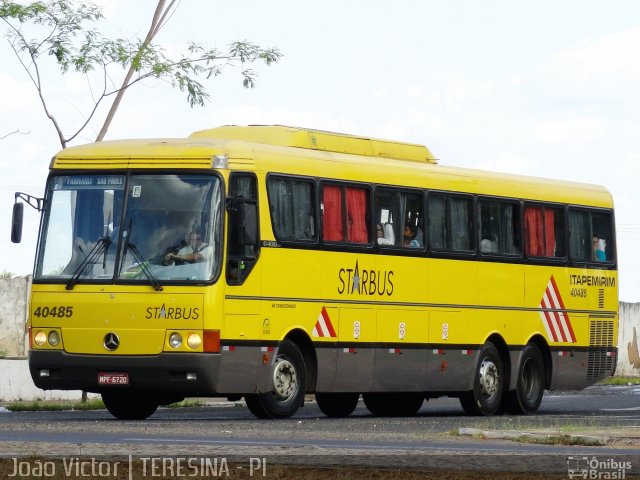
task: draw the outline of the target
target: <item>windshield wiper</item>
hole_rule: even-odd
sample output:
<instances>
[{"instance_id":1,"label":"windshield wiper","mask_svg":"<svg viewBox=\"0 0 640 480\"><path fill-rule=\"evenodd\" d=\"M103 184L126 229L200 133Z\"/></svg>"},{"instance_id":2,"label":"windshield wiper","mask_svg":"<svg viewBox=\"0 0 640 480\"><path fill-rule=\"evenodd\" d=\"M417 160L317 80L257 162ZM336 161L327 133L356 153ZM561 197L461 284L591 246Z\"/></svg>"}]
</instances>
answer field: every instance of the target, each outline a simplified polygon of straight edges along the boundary
<instances>
[{"instance_id":1,"label":"windshield wiper","mask_svg":"<svg viewBox=\"0 0 640 480\"><path fill-rule=\"evenodd\" d=\"M148 279L151 284L156 291L162 291L163 287L147 266L147 263L137 248L134 244L127 241L125 249L125 256L127 251L131 251L141 270Z\"/></svg>"},{"instance_id":2,"label":"windshield wiper","mask_svg":"<svg viewBox=\"0 0 640 480\"><path fill-rule=\"evenodd\" d=\"M128 231L123 234L126 238L125 242L124 251L122 258L123 262L128 251L131 251L141 270L147 278L154 289L154 290L159 291L163 290L163 287L147 266L147 263L134 243L129 242L129 238L131 238L132 228L132 220L130 217Z\"/></svg>"},{"instance_id":3,"label":"windshield wiper","mask_svg":"<svg viewBox=\"0 0 640 480\"><path fill-rule=\"evenodd\" d=\"M71 290L89 265L97 263L96 260L102 253L106 253L107 249L112 243L111 239L107 236L103 236L98 239L95 244L76 269L69 280L66 285L66 289Z\"/></svg>"}]
</instances>

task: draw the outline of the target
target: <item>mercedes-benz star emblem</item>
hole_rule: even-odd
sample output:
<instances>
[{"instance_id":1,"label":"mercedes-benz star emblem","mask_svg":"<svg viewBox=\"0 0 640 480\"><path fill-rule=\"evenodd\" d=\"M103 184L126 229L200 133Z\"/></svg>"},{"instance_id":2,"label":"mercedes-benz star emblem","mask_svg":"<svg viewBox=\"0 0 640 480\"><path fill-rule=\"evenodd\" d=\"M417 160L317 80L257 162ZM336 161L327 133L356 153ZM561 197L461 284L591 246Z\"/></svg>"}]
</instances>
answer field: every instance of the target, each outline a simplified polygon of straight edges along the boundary
<instances>
[{"instance_id":1,"label":"mercedes-benz star emblem","mask_svg":"<svg viewBox=\"0 0 640 480\"><path fill-rule=\"evenodd\" d=\"M117 334L112 332L110 332L104 336L104 347L109 351L114 351L119 347L120 341L120 340Z\"/></svg>"}]
</instances>

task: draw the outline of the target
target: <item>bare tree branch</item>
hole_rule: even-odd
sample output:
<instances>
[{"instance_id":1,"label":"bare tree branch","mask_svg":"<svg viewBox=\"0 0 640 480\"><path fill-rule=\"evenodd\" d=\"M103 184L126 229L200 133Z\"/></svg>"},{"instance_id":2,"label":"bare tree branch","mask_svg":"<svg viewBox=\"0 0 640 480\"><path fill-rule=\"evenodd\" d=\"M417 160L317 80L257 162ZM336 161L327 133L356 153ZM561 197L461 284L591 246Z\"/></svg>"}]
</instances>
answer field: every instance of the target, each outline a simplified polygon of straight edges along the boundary
<instances>
[{"instance_id":1,"label":"bare tree branch","mask_svg":"<svg viewBox=\"0 0 640 480\"><path fill-rule=\"evenodd\" d=\"M16 134L25 135L30 134L30 132L21 132L20 129L17 129L17 130L10 132L2 136L0 136L0 140L2 140L12 135Z\"/></svg>"},{"instance_id":2,"label":"bare tree branch","mask_svg":"<svg viewBox=\"0 0 640 480\"><path fill-rule=\"evenodd\" d=\"M131 63L126 75L106 117L102 127L95 141L102 141L107 133L126 90L130 85L131 79L137 68L137 64L143 52L152 41L165 23L167 16L175 4L175 0L171 0L169 6L165 9L166 0L159 0L154 15L150 28L139 50Z\"/></svg>"}]
</instances>

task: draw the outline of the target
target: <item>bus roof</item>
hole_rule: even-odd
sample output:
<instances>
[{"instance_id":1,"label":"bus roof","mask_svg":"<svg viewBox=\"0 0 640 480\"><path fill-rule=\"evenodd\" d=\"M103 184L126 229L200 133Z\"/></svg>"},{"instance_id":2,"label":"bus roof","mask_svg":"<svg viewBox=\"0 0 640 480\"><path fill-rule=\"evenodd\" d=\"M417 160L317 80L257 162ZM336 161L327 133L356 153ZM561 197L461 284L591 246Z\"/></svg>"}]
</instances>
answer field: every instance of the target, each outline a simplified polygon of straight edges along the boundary
<instances>
[{"instance_id":1,"label":"bus roof","mask_svg":"<svg viewBox=\"0 0 640 480\"><path fill-rule=\"evenodd\" d=\"M612 208L612 197L604 187L589 184L445 166L440 165L426 146L286 126L224 126L195 132L186 138L119 140L100 142L66 148L53 157L51 170L68 169L180 168L211 168L214 155L228 155L231 168L290 174L460 192Z\"/></svg>"},{"instance_id":2,"label":"bus roof","mask_svg":"<svg viewBox=\"0 0 640 480\"><path fill-rule=\"evenodd\" d=\"M284 126L262 126L256 125L247 127L237 126L226 126L195 132L188 138L202 139L219 138L242 140L255 143L308 149L329 152L342 153L372 157L379 157L436 164L437 160L426 146L422 145L362 137L338 133Z\"/></svg>"}]
</instances>

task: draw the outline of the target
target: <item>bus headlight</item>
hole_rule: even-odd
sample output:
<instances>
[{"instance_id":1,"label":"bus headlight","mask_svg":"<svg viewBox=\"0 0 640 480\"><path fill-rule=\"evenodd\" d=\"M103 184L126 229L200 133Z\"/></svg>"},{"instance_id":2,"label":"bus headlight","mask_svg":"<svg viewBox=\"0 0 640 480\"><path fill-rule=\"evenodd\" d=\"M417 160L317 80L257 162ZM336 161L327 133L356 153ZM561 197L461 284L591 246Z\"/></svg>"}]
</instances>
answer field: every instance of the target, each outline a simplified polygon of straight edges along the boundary
<instances>
[{"instance_id":1,"label":"bus headlight","mask_svg":"<svg viewBox=\"0 0 640 480\"><path fill-rule=\"evenodd\" d=\"M59 345L60 341L60 336L57 331L53 330L49 332L48 339L48 343L52 346L54 347Z\"/></svg>"},{"instance_id":2,"label":"bus headlight","mask_svg":"<svg viewBox=\"0 0 640 480\"><path fill-rule=\"evenodd\" d=\"M182 344L182 336L178 333L172 333L170 337L169 338L169 343L171 347L175 349L179 348Z\"/></svg>"},{"instance_id":3,"label":"bus headlight","mask_svg":"<svg viewBox=\"0 0 640 480\"><path fill-rule=\"evenodd\" d=\"M34 337L34 341L36 345L41 346L45 344L47 340L47 336L45 332L41 331L38 331Z\"/></svg>"},{"instance_id":4,"label":"bus headlight","mask_svg":"<svg viewBox=\"0 0 640 480\"><path fill-rule=\"evenodd\" d=\"M190 334L187 340L187 345L192 349L197 349L202 344L202 340L200 336L197 334Z\"/></svg>"}]
</instances>

